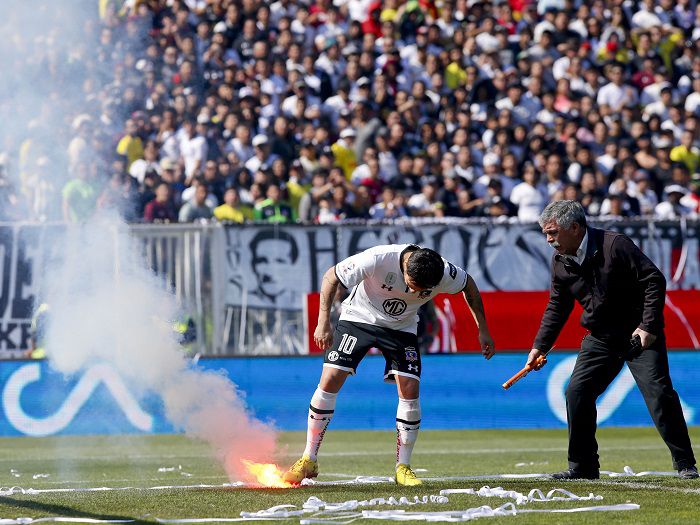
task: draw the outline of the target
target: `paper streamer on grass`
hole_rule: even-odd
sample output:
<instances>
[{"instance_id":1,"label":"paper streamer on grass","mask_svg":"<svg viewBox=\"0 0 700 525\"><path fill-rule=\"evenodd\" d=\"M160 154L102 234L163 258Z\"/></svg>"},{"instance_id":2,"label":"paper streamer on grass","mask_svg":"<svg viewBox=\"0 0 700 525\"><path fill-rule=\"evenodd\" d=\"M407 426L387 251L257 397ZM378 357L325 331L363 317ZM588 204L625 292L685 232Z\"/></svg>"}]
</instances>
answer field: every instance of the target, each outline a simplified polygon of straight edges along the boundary
<instances>
[{"instance_id":1,"label":"paper streamer on grass","mask_svg":"<svg viewBox=\"0 0 700 525\"><path fill-rule=\"evenodd\" d=\"M644 471L636 473L635 474L634 470L630 467L626 465L621 473L611 471L601 470L600 472L601 476L606 475L610 477L631 477L654 476L670 476L677 477L678 473L674 471Z\"/></svg>"},{"instance_id":2,"label":"paper streamer on grass","mask_svg":"<svg viewBox=\"0 0 700 525\"><path fill-rule=\"evenodd\" d=\"M350 500L339 503L328 503L314 496L309 497L300 510L289 510L297 508L292 505L280 505L272 508L251 513L245 512L241 512L241 516L245 518L267 518L271 517L278 518L287 518L320 511L331 513L335 513L353 511L361 507L376 506L382 505L391 506L410 506L430 504L445 504L450 501L446 496L440 495L431 495L421 497L415 496L411 499L405 497L373 498L369 500Z\"/></svg>"},{"instance_id":3,"label":"paper streamer on grass","mask_svg":"<svg viewBox=\"0 0 700 525\"><path fill-rule=\"evenodd\" d=\"M255 521L273 521L299 519L301 525L346 525L358 519L367 519L396 521L462 522L484 517L509 516L530 512L570 513L579 512L637 510L640 505L632 504L608 505L562 509L518 509L515 503L510 502L495 508L483 506L461 510L420 512L413 512L402 509L378 510L357 510L363 507L380 506L407 506L412 507L429 504L445 504L450 501L444 494L409 498L403 497L375 498L368 500L352 500L336 503L328 503L315 496L310 496L300 509L290 504L279 505L255 512L241 512L241 518L200 518L166 519L149 516L140 516L140 520L146 519L165 524L176 524ZM498 487L494 489L483 487L479 490L465 489L446 489L442 492L453 494L466 494L484 497L511 497L523 503L531 501L570 501L592 499L603 499L599 495L579 496L562 489L554 489L545 495L538 489L533 489L528 496ZM0 525L27 525L45 522L65 522L99 524L116 523L134 523L137 519L126 519L104 520L89 518L63 517L0 519Z\"/></svg>"},{"instance_id":4,"label":"paper streamer on grass","mask_svg":"<svg viewBox=\"0 0 700 525\"><path fill-rule=\"evenodd\" d=\"M483 497L495 497L515 499L515 503L519 505L523 505L529 502L571 501L602 500L602 496L591 493L587 496L579 496L567 490L556 488L549 491L545 496L540 489L532 489L527 496L517 491L507 490L500 487L492 488L485 486L478 490L470 489L445 489L440 491L440 495L461 494L475 495Z\"/></svg>"}]
</instances>

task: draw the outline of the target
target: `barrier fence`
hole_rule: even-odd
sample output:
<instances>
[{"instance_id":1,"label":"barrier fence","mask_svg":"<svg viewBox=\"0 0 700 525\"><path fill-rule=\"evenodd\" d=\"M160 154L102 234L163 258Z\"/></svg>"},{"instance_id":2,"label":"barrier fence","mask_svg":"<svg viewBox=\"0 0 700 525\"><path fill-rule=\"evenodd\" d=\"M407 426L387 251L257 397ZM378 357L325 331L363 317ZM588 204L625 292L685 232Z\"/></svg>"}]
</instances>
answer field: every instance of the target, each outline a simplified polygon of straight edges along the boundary
<instances>
[{"instance_id":1,"label":"barrier fence","mask_svg":"<svg viewBox=\"0 0 700 525\"><path fill-rule=\"evenodd\" d=\"M318 291L323 273L341 259L377 244L411 242L436 249L448 260L468 270L484 293L488 315L499 321L491 324L498 347L525 351L531 343L530 332L536 328L546 294L527 295L548 290L551 252L536 224L458 220L437 222L413 221L392 224L372 223L335 225L221 225L216 223L183 225L130 225L130 231L146 266L152 270L161 286L171 291L196 325L196 350L205 355L296 355L309 353L308 333L314 325L313 293ZM679 348L698 348L700 291L700 221L627 220L593 224L622 232L630 236L661 269L668 279L667 317L671 344ZM42 283L52 263L52 248L59 240L65 225L0 224L0 357L23 357L29 345L32 313L41 300ZM431 348L437 352L471 350L468 330L471 322L453 301L438 304L442 335ZM512 330L512 320L522 318L522 312L528 313L527 323L521 331Z\"/></svg>"}]
</instances>

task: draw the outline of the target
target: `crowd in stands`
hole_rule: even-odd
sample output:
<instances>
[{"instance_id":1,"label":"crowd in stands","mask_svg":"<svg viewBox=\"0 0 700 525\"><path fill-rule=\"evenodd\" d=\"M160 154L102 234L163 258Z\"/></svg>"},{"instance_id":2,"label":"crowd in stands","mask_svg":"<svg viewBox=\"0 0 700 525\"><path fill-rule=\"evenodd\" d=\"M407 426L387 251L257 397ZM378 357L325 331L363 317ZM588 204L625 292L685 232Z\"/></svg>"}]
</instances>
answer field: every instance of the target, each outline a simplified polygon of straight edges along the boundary
<instances>
[{"instance_id":1,"label":"crowd in stands","mask_svg":"<svg viewBox=\"0 0 700 525\"><path fill-rule=\"evenodd\" d=\"M200 220L329 223L352 219L397 219L405 217L507 217L532 222L550 200L578 199L591 217L653 216L664 219L700 215L700 4L693 0L275 0L100 0L98 22L90 27L95 42L81 59L89 72L81 88L90 108L72 116L66 148L67 179L60 179L46 157L34 154L26 143L16 162L22 178L14 193L7 188L2 218L85 221L100 207L118 206L131 222L191 222ZM44 74L61 75L61 64Z\"/></svg>"}]
</instances>

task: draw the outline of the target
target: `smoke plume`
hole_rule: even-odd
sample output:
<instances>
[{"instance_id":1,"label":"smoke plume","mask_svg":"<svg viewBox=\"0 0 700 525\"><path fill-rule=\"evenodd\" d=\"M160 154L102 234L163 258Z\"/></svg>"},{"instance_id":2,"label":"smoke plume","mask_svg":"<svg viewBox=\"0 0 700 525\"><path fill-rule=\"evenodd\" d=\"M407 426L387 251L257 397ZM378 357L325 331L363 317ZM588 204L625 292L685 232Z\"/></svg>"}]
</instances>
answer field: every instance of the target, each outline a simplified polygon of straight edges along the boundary
<instances>
[{"instance_id":1,"label":"smoke plume","mask_svg":"<svg viewBox=\"0 0 700 525\"><path fill-rule=\"evenodd\" d=\"M210 444L232 479L245 479L239 459L271 461L275 452L276 434L272 427L256 419L247 408L237 387L222 374L197 369L183 354L171 325L179 312L175 298L145 265L139 243L133 238L115 210L103 210L84 224L67 226L61 238L52 242L53 252L41 270L41 294L36 303L47 301L50 307L45 347L52 367L66 374L77 373L95 363L110 363L137 393L156 392L162 399L167 419L177 428ZM107 55L112 49L97 46L100 30L96 0L6 0L0 25L0 65L4 74L0 87L0 153L6 153L17 200L26 197L25 207L15 206L19 219L39 221L60 220L61 189L77 164L90 164L94 184L105 184L114 152L114 129L121 128L127 111L119 105L120 86L113 77L117 60ZM139 42L130 42L129 47L137 55Z\"/></svg>"}]
</instances>

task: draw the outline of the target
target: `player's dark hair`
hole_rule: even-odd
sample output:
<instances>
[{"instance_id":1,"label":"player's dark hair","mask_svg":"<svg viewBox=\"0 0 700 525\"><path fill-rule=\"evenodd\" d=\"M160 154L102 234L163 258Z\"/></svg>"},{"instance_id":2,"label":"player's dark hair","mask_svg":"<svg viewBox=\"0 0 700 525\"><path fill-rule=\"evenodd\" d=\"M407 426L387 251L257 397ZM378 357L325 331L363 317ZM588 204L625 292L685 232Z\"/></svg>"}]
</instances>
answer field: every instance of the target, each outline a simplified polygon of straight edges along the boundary
<instances>
[{"instance_id":1,"label":"player's dark hair","mask_svg":"<svg viewBox=\"0 0 700 525\"><path fill-rule=\"evenodd\" d=\"M415 283L423 288L432 288L438 285L442 279L444 274L444 262L442 258L436 251L426 248L418 248L411 256L408 260L406 266L406 273Z\"/></svg>"}]
</instances>

